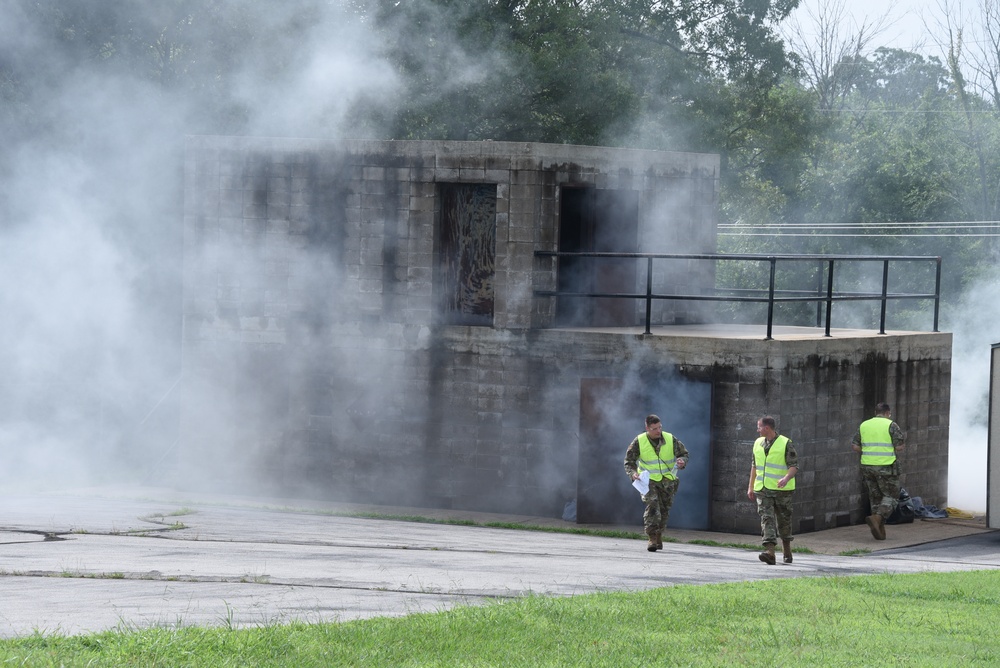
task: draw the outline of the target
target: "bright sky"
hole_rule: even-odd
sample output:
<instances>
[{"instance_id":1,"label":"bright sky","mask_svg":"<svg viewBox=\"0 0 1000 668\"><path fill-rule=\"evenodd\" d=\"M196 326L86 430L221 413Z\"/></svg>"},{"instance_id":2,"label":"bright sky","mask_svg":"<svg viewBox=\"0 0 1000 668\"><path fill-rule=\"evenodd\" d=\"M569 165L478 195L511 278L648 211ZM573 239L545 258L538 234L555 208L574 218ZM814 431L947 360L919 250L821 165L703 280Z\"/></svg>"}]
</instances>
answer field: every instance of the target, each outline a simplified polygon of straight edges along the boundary
<instances>
[{"instance_id":1,"label":"bright sky","mask_svg":"<svg viewBox=\"0 0 1000 668\"><path fill-rule=\"evenodd\" d=\"M952 15L959 16L964 15L964 22L967 32L973 30L978 23L974 18L978 16L980 0L801 0L799 8L792 14L792 20L797 19L807 31L810 26L809 11L818 16L818 8L824 5L828 7L841 3L847 15L851 17L857 26L863 23L876 24L885 17L885 28L874 41L874 47L885 46L910 50L927 55L943 55L942 43L947 44L946 33L942 27L946 6ZM966 35L966 40L974 39L974 35ZM844 31L849 32L850 26L846 26Z\"/></svg>"}]
</instances>

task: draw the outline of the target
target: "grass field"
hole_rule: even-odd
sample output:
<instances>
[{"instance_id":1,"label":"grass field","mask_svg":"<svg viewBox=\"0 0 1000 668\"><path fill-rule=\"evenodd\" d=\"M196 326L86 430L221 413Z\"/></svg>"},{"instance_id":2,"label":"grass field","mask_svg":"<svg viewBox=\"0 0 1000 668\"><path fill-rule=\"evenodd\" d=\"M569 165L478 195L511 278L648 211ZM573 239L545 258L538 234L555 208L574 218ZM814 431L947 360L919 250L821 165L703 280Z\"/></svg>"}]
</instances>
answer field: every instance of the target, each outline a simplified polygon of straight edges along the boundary
<instances>
[{"instance_id":1,"label":"grass field","mask_svg":"<svg viewBox=\"0 0 1000 668\"><path fill-rule=\"evenodd\" d=\"M530 597L433 613L332 624L267 625L251 629L218 628L134 629L72 637L43 635L0 641L0 667L17 666L317 666L618 666L630 668L652 666L987 666L1000 665L1000 571L787 579L731 584L671 587L636 593L591 594L565 598Z\"/></svg>"}]
</instances>

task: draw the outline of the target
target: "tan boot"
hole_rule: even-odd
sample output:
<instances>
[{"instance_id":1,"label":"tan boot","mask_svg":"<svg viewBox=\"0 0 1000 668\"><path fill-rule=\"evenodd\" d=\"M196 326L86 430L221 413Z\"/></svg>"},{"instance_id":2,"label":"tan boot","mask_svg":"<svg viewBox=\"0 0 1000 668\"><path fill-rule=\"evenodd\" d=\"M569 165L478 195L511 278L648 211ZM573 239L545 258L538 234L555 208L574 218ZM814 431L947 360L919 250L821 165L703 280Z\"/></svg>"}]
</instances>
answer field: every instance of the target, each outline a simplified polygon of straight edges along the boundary
<instances>
[{"instance_id":1,"label":"tan boot","mask_svg":"<svg viewBox=\"0 0 1000 668\"><path fill-rule=\"evenodd\" d=\"M656 540L656 549L658 550L662 550L663 548L662 537L662 533L658 532L655 536Z\"/></svg>"},{"instance_id":2,"label":"tan boot","mask_svg":"<svg viewBox=\"0 0 1000 668\"><path fill-rule=\"evenodd\" d=\"M878 535L875 536L877 540L886 540L885 519L879 514L874 515Z\"/></svg>"},{"instance_id":3,"label":"tan boot","mask_svg":"<svg viewBox=\"0 0 1000 668\"><path fill-rule=\"evenodd\" d=\"M790 539L782 539L782 543L783 563L787 564L792 563L793 559L792 554L791 543Z\"/></svg>"},{"instance_id":4,"label":"tan boot","mask_svg":"<svg viewBox=\"0 0 1000 668\"><path fill-rule=\"evenodd\" d=\"M647 550L654 553L657 549L657 535L651 531L648 535L648 539Z\"/></svg>"},{"instance_id":5,"label":"tan boot","mask_svg":"<svg viewBox=\"0 0 1000 668\"><path fill-rule=\"evenodd\" d=\"M776 563L775 550L775 544L767 544L764 551L759 554L759 559L763 562L769 565L773 565Z\"/></svg>"},{"instance_id":6,"label":"tan boot","mask_svg":"<svg viewBox=\"0 0 1000 668\"><path fill-rule=\"evenodd\" d=\"M865 521L869 528L873 536L877 540L885 540L884 518L878 514L874 514L865 518Z\"/></svg>"}]
</instances>

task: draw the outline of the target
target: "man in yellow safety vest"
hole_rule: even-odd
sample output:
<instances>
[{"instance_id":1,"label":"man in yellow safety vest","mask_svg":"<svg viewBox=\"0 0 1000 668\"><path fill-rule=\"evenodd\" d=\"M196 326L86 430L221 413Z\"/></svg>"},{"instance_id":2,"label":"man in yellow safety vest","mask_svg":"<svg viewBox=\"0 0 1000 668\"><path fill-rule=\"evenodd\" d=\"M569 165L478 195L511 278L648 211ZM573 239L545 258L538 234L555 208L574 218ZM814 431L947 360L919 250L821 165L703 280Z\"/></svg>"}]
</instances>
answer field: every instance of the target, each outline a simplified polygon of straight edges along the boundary
<instances>
[{"instance_id":1,"label":"man in yellow safety vest","mask_svg":"<svg viewBox=\"0 0 1000 668\"><path fill-rule=\"evenodd\" d=\"M654 552L662 547L662 534L666 527L671 507L679 485L676 471L685 468L690 453L681 441L669 433L663 432L660 418L654 414L645 418L645 431L637 436L628 447L624 463L625 470L632 481L638 480L643 471L649 471L648 492L641 497L646 506L643 517L644 529L648 537L647 551Z\"/></svg>"},{"instance_id":2,"label":"man in yellow safety vest","mask_svg":"<svg viewBox=\"0 0 1000 668\"><path fill-rule=\"evenodd\" d=\"M905 447L905 434L898 424L890 419L891 412L890 406L883 402L876 405L876 413L874 417L862 422L852 441L851 446L854 451L861 453L860 464L862 478L868 493L872 513L865 519L875 540L885 540L885 523L898 504L900 492L899 469L896 453Z\"/></svg>"},{"instance_id":3,"label":"man in yellow safety vest","mask_svg":"<svg viewBox=\"0 0 1000 668\"><path fill-rule=\"evenodd\" d=\"M758 438L753 445L753 456L747 493L749 499L756 502L761 524L763 552L759 553L759 559L770 566L776 564L775 549L777 538L781 537L783 552L783 563L792 563L791 536L792 499L798 467L798 457L790 439L777 433L775 419L767 414L757 421Z\"/></svg>"}]
</instances>

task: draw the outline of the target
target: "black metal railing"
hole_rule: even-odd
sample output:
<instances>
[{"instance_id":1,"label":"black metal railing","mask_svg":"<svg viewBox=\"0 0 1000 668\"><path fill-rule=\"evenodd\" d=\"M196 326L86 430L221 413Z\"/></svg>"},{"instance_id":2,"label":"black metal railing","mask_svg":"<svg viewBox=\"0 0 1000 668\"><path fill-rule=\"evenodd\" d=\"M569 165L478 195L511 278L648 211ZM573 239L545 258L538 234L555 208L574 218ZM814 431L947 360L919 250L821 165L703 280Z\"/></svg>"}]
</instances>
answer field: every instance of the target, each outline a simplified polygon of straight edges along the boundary
<instances>
[{"instance_id":1,"label":"black metal railing","mask_svg":"<svg viewBox=\"0 0 1000 668\"><path fill-rule=\"evenodd\" d=\"M535 257L572 258L615 258L645 261L645 293L626 293L561 290L534 290L536 296L630 299L640 299L645 301L645 334L651 334L652 303L657 300L666 300L747 303L767 303L767 340L772 339L775 304L794 302L815 302L817 307L816 326L821 326L825 308L825 336L831 336L832 309L834 302L851 301L880 301L879 334L885 334L887 304L891 301L933 299L933 332L939 332L939 322L942 260L940 256L775 255L731 254L656 254L648 253L535 251ZM713 286L709 294L661 294L653 292L654 261L668 262L673 260L719 262L766 262L770 266L768 287L720 288ZM834 291L835 266L840 263L882 263L881 292L847 291ZM934 292L889 292L890 263L934 263ZM777 289L776 276L779 263L800 263L805 262L817 263L816 287L811 289Z\"/></svg>"}]
</instances>

